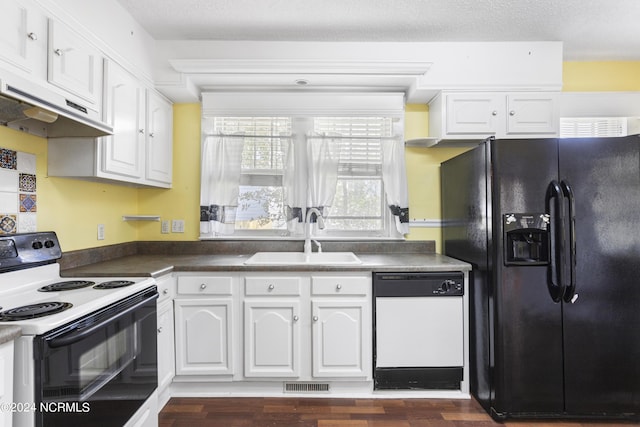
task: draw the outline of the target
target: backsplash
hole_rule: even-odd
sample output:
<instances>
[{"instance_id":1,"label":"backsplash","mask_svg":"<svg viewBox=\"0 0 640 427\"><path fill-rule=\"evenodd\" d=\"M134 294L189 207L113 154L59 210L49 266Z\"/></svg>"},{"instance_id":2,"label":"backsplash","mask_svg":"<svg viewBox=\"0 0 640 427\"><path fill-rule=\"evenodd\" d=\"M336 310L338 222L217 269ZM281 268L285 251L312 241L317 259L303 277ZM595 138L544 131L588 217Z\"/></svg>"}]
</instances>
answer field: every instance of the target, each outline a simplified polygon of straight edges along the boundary
<instances>
[{"instance_id":1,"label":"backsplash","mask_svg":"<svg viewBox=\"0 0 640 427\"><path fill-rule=\"evenodd\" d=\"M27 153L0 148L0 235L11 234L36 231L37 225L36 217L37 209L36 155Z\"/></svg>"}]
</instances>

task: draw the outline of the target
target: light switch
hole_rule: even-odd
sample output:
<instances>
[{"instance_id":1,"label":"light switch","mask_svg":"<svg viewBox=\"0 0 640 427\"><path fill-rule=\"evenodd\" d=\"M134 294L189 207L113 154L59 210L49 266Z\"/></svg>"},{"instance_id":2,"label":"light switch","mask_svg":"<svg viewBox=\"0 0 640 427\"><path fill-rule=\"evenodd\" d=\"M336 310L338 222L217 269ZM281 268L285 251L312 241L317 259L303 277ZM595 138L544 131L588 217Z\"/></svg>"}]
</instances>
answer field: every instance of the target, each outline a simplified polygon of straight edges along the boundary
<instances>
[{"instance_id":1,"label":"light switch","mask_svg":"<svg viewBox=\"0 0 640 427\"><path fill-rule=\"evenodd\" d=\"M171 231L174 233L184 233L184 227L185 225L184 220L179 219L181 220L172 220L172 224Z\"/></svg>"}]
</instances>

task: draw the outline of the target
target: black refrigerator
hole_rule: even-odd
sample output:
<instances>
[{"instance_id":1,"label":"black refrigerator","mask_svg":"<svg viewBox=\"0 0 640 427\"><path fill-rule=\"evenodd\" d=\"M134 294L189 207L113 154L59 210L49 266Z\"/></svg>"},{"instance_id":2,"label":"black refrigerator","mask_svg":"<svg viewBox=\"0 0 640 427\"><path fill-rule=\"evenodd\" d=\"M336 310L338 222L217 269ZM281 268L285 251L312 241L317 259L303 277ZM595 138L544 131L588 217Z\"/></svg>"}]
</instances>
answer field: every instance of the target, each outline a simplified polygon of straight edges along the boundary
<instances>
[{"instance_id":1,"label":"black refrigerator","mask_svg":"<svg viewBox=\"0 0 640 427\"><path fill-rule=\"evenodd\" d=\"M441 164L441 182L444 254L473 264L470 290L470 386L472 393L494 419L519 418L595 418L640 420L640 136L615 138L579 139L501 140L488 139L477 147Z\"/></svg>"}]
</instances>

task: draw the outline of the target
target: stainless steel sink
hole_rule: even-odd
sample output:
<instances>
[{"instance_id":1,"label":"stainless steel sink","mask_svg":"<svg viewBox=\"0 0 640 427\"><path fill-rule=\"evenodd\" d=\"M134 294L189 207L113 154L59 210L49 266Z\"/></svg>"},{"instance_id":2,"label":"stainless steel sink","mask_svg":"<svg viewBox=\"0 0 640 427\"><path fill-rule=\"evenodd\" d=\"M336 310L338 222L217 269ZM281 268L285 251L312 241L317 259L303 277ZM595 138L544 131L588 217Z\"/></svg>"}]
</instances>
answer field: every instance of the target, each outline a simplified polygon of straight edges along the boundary
<instances>
[{"instance_id":1,"label":"stainless steel sink","mask_svg":"<svg viewBox=\"0 0 640 427\"><path fill-rule=\"evenodd\" d=\"M335 265L357 265L362 263L360 259L352 252L315 252L306 254L302 252L257 252L243 263L246 265Z\"/></svg>"}]
</instances>

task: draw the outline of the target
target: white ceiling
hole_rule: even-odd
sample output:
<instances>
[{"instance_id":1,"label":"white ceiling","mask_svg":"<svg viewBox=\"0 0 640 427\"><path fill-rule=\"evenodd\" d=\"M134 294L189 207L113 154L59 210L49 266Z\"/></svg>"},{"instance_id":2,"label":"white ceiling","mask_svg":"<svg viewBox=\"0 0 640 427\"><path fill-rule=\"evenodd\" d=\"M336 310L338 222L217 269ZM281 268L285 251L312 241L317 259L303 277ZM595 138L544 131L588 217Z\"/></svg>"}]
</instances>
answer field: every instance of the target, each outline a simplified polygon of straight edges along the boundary
<instances>
[{"instance_id":1,"label":"white ceiling","mask_svg":"<svg viewBox=\"0 0 640 427\"><path fill-rule=\"evenodd\" d=\"M268 41L441 42L452 41L563 41L564 60L640 60L640 0L118 0L155 40L235 40Z\"/></svg>"}]
</instances>

